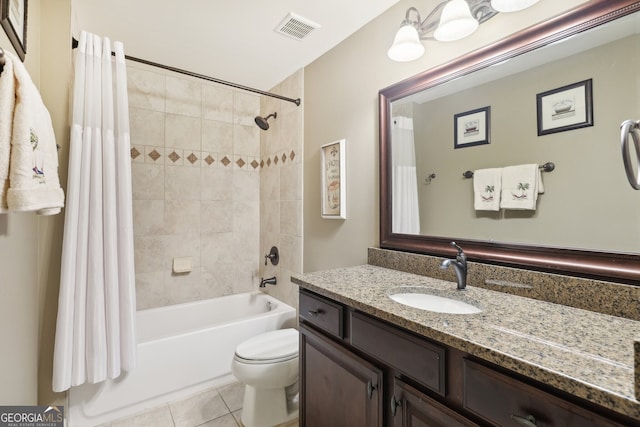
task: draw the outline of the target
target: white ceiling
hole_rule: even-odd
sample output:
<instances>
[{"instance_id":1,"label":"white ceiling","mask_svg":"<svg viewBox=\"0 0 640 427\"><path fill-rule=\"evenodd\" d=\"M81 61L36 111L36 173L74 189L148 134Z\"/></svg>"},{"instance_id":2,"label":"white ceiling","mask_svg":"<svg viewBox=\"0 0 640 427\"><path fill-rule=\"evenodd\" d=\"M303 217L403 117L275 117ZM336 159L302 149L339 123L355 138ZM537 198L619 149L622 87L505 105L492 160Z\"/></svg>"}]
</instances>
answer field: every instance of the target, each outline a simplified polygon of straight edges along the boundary
<instances>
[{"instance_id":1,"label":"white ceiling","mask_svg":"<svg viewBox=\"0 0 640 427\"><path fill-rule=\"evenodd\" d=\"M124 43L126 54L132 56L263 90L269 90L299 69L307 65L400 0L148 0L73 0L73 34L77 39L81 29ZM277 33L273 30L290 11L321 25L302 40L296 40Z\"/></svg>"}]
</instances>

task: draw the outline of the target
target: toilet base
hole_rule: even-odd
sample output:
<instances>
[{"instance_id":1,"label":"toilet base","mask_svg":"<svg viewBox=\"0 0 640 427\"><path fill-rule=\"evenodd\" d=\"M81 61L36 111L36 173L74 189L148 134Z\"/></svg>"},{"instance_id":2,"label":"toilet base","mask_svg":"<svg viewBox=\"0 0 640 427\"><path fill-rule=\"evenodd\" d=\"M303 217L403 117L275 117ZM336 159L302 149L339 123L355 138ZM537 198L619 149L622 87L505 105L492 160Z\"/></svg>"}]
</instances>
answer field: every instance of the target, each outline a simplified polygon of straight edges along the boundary
<instances>
[{"instance_id":1,"label":"toilet base","mask_svg":"<svg viewBox=\"0 0 640 427\"><path fill-rule=\"evenodd\" d=\"M291 421L298 417L298 407L297 400L287 396L288 389L298 385L295 384L286 388L258 388L248 385L245 386L244 400L241 418L241 420L245 427L271 427Z\"/></svg>"}]
</instances>

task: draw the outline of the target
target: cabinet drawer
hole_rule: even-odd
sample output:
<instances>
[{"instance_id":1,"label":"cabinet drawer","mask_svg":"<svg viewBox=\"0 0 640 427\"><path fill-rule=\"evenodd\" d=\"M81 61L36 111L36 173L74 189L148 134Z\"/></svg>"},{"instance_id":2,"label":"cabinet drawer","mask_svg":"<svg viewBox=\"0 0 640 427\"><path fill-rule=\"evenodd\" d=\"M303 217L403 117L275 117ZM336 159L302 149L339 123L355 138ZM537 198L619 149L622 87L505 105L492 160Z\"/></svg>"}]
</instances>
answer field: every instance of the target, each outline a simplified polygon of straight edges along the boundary
<instances>
[{"instance_id":1,"label":"cabinet drawer","mask_svg":"<svg viewBox=\"0 0 640 427\"><path fill-rule=\"evenodd\" d=\"M306 321L337 337L344 338L343 322L344 318L344 311L342 306L337 303L316 295L301 291L299 297L299 316Z\"/></svg>"},{"instance_id":2,"label":"cabinet drawer","mask_svg":"<svg viewBox=\"0 0 640 427\"><path fill-rule=\"evenodd\" d=\"M472 412L492 424L506 426L529 425L523 420L527 420L534 425L555 426L595 427L600 426L622 426L595 413L479 364L468 360L464 360L464 408Z\"/></svg>"},{"instance_id":3,"label":"cabinet drawer","mask_svg":"<svg viewBox=\"0 0 640 427\"><path fill-rule=\"evenodd\" d=\"M350 318L351 331L350 336L352 346L368 354L385 363L437 393L443 396L445 395L445 349L415 337L356 312L352 312Z\"/></svg>"}]
</instances>

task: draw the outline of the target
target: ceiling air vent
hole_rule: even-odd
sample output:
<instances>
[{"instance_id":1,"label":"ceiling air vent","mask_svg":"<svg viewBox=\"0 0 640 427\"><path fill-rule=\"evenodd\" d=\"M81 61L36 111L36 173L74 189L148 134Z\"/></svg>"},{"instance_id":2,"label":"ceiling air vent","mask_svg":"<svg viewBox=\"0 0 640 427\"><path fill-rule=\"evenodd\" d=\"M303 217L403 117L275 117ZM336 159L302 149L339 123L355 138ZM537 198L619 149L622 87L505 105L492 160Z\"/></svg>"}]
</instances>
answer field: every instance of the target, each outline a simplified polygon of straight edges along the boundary
<instances>
[{"instance_id":1,"label":"ceiling air vent","mask_svg":"<svg viewBox=\"0 0 640 427\"><path fill-rule=\"evenodd\" d=\"M310 20L295 14L296 13L289 13L274 30L279 33L297 40L302 40L315 29L320 28L320 25Z\"/></svg>"}]
</instances>

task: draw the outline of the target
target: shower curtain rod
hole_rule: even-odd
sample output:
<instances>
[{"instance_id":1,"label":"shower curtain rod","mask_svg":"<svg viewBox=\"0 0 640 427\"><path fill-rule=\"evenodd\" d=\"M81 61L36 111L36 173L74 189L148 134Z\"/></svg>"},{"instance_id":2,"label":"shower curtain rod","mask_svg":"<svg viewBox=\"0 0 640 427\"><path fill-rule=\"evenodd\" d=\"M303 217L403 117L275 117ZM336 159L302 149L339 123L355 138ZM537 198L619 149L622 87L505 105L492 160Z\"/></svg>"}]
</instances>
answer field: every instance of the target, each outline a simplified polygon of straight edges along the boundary
<instances>
[{"instance_id":1,"label":"shower curtain rod","mask_svg":"<svg viewBox=\"0 0 640 427\"><path fill-rule=\"evenodd\" d=\"M160 68L181 74L205 80L239 89L275 98L294 103L298 106L302 103L300 98L295 99L276 94L227 81L204 75L170 66L126 55L125 54L125 59ZM74 49L78 47L78 40L72 37L72 48Z\"/></svg>"}]
</instances>

